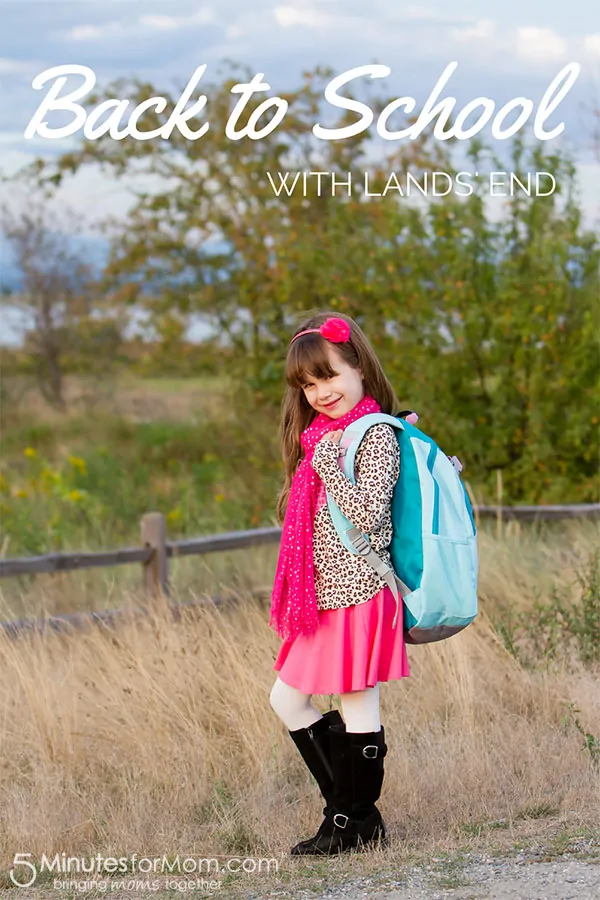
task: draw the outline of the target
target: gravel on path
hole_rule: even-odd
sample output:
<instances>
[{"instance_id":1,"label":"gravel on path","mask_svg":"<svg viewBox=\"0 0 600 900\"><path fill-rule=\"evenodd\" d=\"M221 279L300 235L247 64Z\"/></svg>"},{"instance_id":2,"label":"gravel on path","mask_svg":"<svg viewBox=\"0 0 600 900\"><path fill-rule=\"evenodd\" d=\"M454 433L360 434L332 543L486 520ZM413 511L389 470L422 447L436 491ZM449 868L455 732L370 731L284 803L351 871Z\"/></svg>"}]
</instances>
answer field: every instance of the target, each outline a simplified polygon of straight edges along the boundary
<instances>
[{"instance_id":1,"label":"gravel on path","mask_svg":"<svg viewBox=\"0 0 600 900\"><path fill-rule=\"evenodd\" d=\"M478 851L458 852L441 858L433 857L426 863L401 866L394 872L383 866L379 872L365 876L350 875L344 883L315 889L299 888L290 893L289 888L279 890L272 884L268 897L277 900L292 897L296 900L397 900L600 900L600 838L590 838L571 841L567 852L549 854L548 847L535 843L526 849L509 851L497 855ZM247 900L263 900L264 893L249 891Z\"/></svg>"}]
</instances>

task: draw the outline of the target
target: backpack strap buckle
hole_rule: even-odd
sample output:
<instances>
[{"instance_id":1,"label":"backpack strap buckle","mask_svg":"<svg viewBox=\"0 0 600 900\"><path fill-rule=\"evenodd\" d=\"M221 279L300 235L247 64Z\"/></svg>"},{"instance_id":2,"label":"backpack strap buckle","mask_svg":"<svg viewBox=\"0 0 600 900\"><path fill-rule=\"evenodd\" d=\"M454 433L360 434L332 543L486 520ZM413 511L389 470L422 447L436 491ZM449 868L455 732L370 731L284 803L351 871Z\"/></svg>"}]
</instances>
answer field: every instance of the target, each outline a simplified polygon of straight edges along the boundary
<instances>
[{"instance_id":1,"label":"backpack strap buckle","mask_svg":"<svg viewBox=\"0 0 600 900\"><path fill-rule=\"evenodd\" d=\"M398 577L392 568L386 563L381 558L373 549L368 539L354 525L346 531L346 536L357 553L364 557L369 564L389 587L394 597L396 605L396 609L393 622L391 627L396 628L400 606L400 601L398 593L399 584L404 595L410 593L409 589Z\"/></svg>"},{"instance_id":2,"label":"backpack strap buckle","mask_svg":"<svg viewBox=\"0 0 600 900\"><path fill-rule=\"evenodd\" d=\"M351 542L353 546L359 554L364 556L369 554L371 547L370 543L360 531L357 535L351 538Z\"/></svg>"}]
</instances>

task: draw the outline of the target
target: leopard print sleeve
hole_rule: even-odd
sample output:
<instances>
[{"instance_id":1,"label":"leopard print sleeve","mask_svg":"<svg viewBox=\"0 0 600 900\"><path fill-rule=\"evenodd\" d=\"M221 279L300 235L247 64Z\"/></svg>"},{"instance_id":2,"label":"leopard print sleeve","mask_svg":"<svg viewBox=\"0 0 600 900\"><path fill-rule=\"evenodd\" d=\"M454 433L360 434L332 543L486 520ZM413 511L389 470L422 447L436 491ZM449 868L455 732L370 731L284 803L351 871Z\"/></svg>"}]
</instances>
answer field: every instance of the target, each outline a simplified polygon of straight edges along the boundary
<instances>
[{"instance_id":1,"label":"leopard print sleeve","mask_svg":"<svg viewBox=\"0 0 600 900\"><path fill-rule=\"evenodd\" d=\"M321 440L316 444L312 461L312 465L343 514L362 532L371 532L378 527L389 508L395 484L399 474L399 447L393 428L384 422L370 428L363 439L355 458L355 485L343 473L338 462L338 445L329 439Z\"/></svg>"}]
</instances>

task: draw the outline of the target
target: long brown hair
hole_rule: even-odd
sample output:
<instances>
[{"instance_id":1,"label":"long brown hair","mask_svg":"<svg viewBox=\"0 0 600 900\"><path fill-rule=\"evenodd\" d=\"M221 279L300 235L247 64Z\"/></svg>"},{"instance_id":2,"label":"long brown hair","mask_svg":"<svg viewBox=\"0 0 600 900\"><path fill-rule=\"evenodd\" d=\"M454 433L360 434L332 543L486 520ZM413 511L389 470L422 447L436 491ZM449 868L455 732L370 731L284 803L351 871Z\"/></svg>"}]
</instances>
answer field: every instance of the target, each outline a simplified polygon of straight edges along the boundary
<instances>
[{"instance_id":1,"label":"long brown hair","mask_svg":"<svg viewBox=\"0 0 600 900\"><path fill-rule=\"evenodd\" d=\"M285 473L284 484L277 502L276 517L279 524L283 523L293 477L303 454L300 439L301 434L319 413L308 402L302 388L307 372L318 378L330 377L335 374L328 360L326 347L331 343L315 332L303 336L288 346L285 367L287 387L281 406L280 436ZM350 367L362 370L365 393L373 397L380 405L382 412L395 416L400 410L400 404L391 384L385 375L378 359L363 331L351 317L336 311L319 311L306 318L296 329L295 334L310 328L319 328L330 316L342 319L350 325L349 341L333 344L341 357Z\"/></svg>"}]
</instances>

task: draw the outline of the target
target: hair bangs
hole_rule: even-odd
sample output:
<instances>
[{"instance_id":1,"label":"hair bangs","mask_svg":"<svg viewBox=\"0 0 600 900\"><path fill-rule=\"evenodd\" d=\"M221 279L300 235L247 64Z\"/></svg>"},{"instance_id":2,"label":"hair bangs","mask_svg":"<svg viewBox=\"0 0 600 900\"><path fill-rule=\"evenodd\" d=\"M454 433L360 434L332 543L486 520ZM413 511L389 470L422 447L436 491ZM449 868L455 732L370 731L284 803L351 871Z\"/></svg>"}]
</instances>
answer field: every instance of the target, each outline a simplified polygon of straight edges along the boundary
<instances>
[{"instance_id":1,"label":"hair bangs","mask_svg":"<svg viewBox=\"0 0 600 900\"><path fill-rule=\"evenodd\" d=\"M307 335L299 339L292 344L289 350L286 363L286 380L289 385L298 389L302 389L303 385L312 377L324 379L337 374L329 362L326 342L322 337L315 335Z\"/></svg>"}]
</instances>

